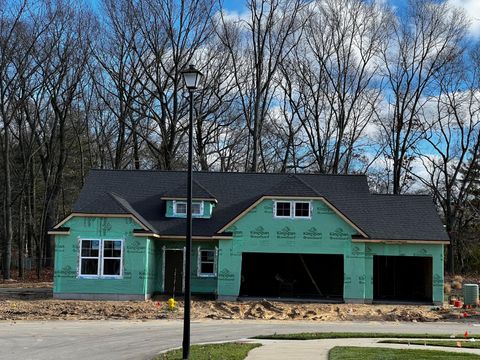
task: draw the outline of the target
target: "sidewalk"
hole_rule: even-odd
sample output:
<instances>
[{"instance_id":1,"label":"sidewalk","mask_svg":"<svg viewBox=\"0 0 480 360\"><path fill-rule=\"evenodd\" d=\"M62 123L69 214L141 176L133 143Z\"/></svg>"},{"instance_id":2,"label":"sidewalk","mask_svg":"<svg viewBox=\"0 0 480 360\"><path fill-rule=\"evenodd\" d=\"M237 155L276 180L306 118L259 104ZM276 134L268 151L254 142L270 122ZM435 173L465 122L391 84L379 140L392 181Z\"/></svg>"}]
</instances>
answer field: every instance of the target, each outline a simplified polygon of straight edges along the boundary
<instances>
[{"instance_id":1,"label":"sidewalk","mask_svg":"<svg viewBox=\"0 0 480 360\"><path fill-rule=\"evenodd\" d=\"M404 349L418 349L439 350L449 352L457 352L470 353L480 355L480 349L454 348L446 347L398 344L392 344L378 343L379 340L385 340L387 339L367 338L357 339L352 338L348 339L333 339L311 340L262 340L248 341L260 343L264 346L253 349L245 360L289 360L293 359L312 360L328 360L328 354L330 349L337 346L350 346L373 347Z\"/></svg>"}]
</instances>

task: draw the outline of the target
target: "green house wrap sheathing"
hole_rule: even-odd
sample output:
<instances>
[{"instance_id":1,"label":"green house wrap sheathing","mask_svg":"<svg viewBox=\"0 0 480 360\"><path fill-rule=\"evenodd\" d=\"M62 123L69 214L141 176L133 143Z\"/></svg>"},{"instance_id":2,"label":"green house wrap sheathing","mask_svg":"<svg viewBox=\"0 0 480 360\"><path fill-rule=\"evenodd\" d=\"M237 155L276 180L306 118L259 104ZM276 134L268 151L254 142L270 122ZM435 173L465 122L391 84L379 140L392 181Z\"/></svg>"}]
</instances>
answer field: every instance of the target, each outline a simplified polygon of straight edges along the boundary
<instances>
[{"instance_id":1,"label":"green house wrap sheathing","mask_svg":"<svg viewBox=\"0 0 480 360\"><path fill-rule=\"evenodd\" d=\"M94 298L131 299L136 298L140 299L148 297L152 289L152 280L156 276L153 258L154 254L154 246L149 238L139 238L133 236L133 229L139 226L130 218L84 217L73 217L65 225L71 229L69 235L56 236L55 251L54 296L66 298L82 298L79 294L83 294L84 298ZM78 277L80 239L124 239L123 274L122 279L101 278L95 279Z\"/></svg>"},{"instance_id":2,"label":"green house wrap sheathing","mask_svg":"<svg viewBox=\"0 0 480 360\"><path fill-rule=\"evenodd\" d=\"M439 303L443 301L443 245L433 244L374 244L352 243L352 235L358 234L355 229L321 200L314 200L312 204L313 210L311 219L282 219L272 217L274 200L264 200L226 230L233 233L233 241L219 241L218 280L218 295L225 298L234 298L238 296L240 290L242 258L242 253L254 252L259 253L335 254L342 254L344 258L344 289L343 294L345 302L371 302L373 298L373 255L379 255L432 257L433 265L433 287L432 292L433 302Z\"/></svg>"},{"instance_id":3,"label":"green house wrap sheathing","mask_svg":"<svg viewBox=\"0 0 480 360\"><path fill-rule=\"evenodd\" d=\"M218 245L218 241L194 241L192 245L191 276L191 290L193 293L204 294L216 294L217 290L217 277L202 277L198 275L198 249L209 250L215 250ZM161 251L157 253L157 258L159 273L159 281L161 286L157 289L163 293L162 285L163 287L163 271L164 267L163 262L164 259L163 254L163 249L184 249L185 243L184 241L168 241L156 240L158 244L161 244Z\"/></svg>"},{"instance_id":4,"label":"green house wrap sheathing","mask_svg":"<svg viewBox=\"0 0 480 360\"><path fill-rule=\"evenodd\" d=\"M56 235L54 285L54 296L58 298L93 299L148 299L152 294L163 292L164 279L163 274L164 249L184 249L184 242L164 240L152 238L133 236L133 230L140 226L130 218L86 217L73 217L64 225L70 228L70 235ZM116 240L123 239L123 275L121 279L111 278L87 278L79 276L79 248L81 239L107 239ZM193 243L192 260L192 292L215 294L217 285L215 277L198 277L197 272L198 249L215 249L218 245L217 241L205 242Z\"/></svg>"},{"instance_id":5,"label":"green house wrap sheathing","mask_svg":"<svg viewBox=\"0 0 480 360\"><path fill-rule=\"evenodd\" d=\"M332 254L343 255L344 271L343 297L346 302L371 302L373 298L373 259L375 255L386 256L416 256L432 258L432 301L440 304L443 300L443 245L419 243L364 243L352 241L352 235L359 235L357 230L322 200L312 200L312 219L293 219L277 218L273 216L274 201L266 198L233 223L225 230L232 233L232 239L194 241L192 251L192 293L214 294L220 298L235 299L239 296L242 273L242 255L246 253ZM164 267L165 253L169 249L184 250L184 241L133 236L133 230L139 228L139 224L129 217L89 217L75 216L62 225L71 229L69 235L56 235L54 286L54 296L59 298L94 299L145 299L156 293L164 293ZM105 278L83 278L78 275L80 239L123 239L123 277L119 279ZM199 249L217 250L216 271L218 276L204 277L198 276L198 259Z\"/></svg>"}]
</instances>

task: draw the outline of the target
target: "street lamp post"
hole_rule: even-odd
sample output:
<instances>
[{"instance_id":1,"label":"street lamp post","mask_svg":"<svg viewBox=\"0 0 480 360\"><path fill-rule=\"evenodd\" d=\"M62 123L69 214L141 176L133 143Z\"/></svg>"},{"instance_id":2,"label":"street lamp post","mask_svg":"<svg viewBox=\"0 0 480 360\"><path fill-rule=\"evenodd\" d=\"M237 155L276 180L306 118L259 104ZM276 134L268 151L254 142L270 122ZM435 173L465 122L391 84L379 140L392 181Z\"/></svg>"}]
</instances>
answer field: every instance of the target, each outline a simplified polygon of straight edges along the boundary
<instances>
[{"instance_id":1,"label":"street lamp post","mask_svg":"<svg viewBox=\"0 0 480 360\"><path fill-rule=\"evenodd\" d=\"M186 86L189 92L189 113L188 136L188 166L187 189L187 202L186 233L185 279L184 302L184 326L182 347L183 353L183 359L189 359L190 345L190 319L191 297L191 258L192 236L192 176L193 172L192 168L193 150L193 94L197 87L203 74L192 65L189 65L189 67L183 70L182 73Z\"/></svg>"}]
</instances>

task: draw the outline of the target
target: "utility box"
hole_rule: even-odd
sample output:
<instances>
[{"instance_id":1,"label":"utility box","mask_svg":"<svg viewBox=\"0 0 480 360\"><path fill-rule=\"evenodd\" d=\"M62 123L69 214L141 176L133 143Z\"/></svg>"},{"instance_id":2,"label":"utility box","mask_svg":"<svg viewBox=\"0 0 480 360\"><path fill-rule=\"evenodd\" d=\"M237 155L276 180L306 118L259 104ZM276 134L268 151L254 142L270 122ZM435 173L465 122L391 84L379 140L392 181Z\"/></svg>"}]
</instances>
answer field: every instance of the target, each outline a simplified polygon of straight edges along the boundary
<instances>
[{"instance_id":1,"label":"utility box","mask_svg":"<svg viewBox=\"0 0 480 360\"><path fill-rule=\"evenodd\" d=\"M464 300L464 304L467 305L476 305L478 304L479 294L479 288L478 284L464 284L463 286Z\"/></svg>"}]
</instances>

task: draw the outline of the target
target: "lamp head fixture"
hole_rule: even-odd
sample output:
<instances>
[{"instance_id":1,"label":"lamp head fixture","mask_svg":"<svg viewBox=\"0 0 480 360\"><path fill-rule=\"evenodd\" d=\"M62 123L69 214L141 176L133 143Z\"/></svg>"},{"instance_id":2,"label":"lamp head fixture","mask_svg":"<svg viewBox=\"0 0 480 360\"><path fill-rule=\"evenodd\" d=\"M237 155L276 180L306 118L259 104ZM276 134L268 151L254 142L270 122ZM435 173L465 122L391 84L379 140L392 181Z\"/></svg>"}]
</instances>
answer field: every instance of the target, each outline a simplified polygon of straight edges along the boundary
<instances>
[{"instance_id":1,"label":"lamp head fixture","mask_svg":"<svg viewBox=\"0 0 480 360\"><path fill-rule=\"evenodd\" d=\"M192 91L198 88L198 86L203 75L200 71L195 68L194 65L190 64L189 67L181 71L182 76L183 74L184 81L186 86L189 91Z\"/></svg>"}]
</instances>

